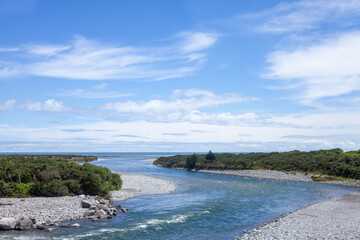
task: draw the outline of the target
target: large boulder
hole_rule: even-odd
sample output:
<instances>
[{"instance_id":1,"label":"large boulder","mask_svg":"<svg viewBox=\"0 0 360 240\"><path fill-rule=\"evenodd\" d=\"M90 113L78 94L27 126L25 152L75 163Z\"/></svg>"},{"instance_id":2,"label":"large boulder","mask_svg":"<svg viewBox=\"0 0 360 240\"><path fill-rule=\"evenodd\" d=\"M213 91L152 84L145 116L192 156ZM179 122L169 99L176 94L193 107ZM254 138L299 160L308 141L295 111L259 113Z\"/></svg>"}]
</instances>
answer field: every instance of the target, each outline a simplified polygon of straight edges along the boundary
<instances>
[{"instance_id":1,"label":"large boulder","mask_svg":"<svg viewBox=\"0 0 360 240\"><path fill-rule=\"evenodd\" d=\"M93 206L92 202L84 200L82 200L81 203L82 208L89 208Z\"/></svg>"},{"instance_id":2,"label":"large boulder","mask_svg":"<svg viewBox=\"0 0 360 240\"><path fill-rule=\"evenodd\" d=\"M19 220L15 226L15 229L20 230L27 230L32 228L33 226L33 221L29 218L23 218Z\"/></svg>"},{"instance_id":3,"label":"large boulder","mask_svg":"<svg viewBox=\"0 0 360 240\"><path fill-rule=\"evenodd\" d=\"M10 230L15 229L15 227L17 223L18 220L13 218L3 218L1 219L0 220L0 230Z\"/></svg>"}]
</instances>

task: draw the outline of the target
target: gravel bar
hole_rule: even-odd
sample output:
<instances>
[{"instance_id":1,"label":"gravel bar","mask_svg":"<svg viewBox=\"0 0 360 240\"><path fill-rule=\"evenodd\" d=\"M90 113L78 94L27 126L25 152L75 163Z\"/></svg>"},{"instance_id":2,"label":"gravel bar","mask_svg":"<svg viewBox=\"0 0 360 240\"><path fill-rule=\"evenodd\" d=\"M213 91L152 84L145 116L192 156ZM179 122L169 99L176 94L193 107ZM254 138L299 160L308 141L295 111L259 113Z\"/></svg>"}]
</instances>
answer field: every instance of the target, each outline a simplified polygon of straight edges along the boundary
<instances>
[{"instance_id":1,"label":"gravel bar","mask_svg":"<svg viewBox=\"0 0 360 240\"><path fill-rule=\"evenodd\" d=\"M359 226L360 218L360 192L356 191L347 195L311 205L305 208L278 218L265 225L256 228L238 239L239 240L276 239L327 239L331 240L340 239L360 239L360 230Z\"/></svg>"},{"instance_id":2,"label":"gravel bar","mask_svg":"<svg viewBox=\"0 0 360 240\"><path fill-rule=\"evenodd\" d=\"M16 219L34 217L38 222L43 223L48 220L54 223L72 220L82 219L85 212L89 209L81 207L81 201L82 199L77 196L67 197L42 197L20 198L0 198L0 219L10 217ZM121 172L120 174L123 181L123 187L120 191L111 191L111 199L113 202L117 201L121 201L126 199L143 195L156 194L163 194L170 193L176 190L176 184L172 181L146 175Z\"/></svg>"},{"instance_id":3,"label":"gravel bar","mask_svg":"<svg viewBox=\"0 0 360 240\"><path fill-rule=\"evenodd\" d=\"M273 170L197 170L197 172L212 174L229 175L234 176L254 178L263 179L268 179L288 181L313 182L315 182L310 178L313 176L320 176L313 174L307 174L296 172L285 172ZM332 181L316 182L318 183L334 184L347 186L351 186L360 187L360 180L347 180L345 181Z\"/></svg>"}]
</instances>

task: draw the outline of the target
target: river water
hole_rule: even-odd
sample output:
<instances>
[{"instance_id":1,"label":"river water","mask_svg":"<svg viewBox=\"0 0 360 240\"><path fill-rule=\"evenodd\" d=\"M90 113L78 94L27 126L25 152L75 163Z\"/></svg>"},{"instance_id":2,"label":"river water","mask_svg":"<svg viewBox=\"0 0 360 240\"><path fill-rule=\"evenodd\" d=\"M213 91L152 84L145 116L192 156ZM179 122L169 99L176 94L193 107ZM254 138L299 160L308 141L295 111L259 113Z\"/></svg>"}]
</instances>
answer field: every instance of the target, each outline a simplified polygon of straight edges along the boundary
<instances>
[{"instance_id":1,"label":"river water","mask_svg":"<svg viewBox=\"0 0 360 240\"><path fill-rule=\"evenodd\" d=\"M177 183L177 191L171 194L142 196L121 202L131 212L124 214L120 214L112 219L98 222L84 221L75 221L81 224L81 228L64 229L60 228L53 232L44 232L36 231L7 233L6 236L16 239L143 239L165 240L174 239L233 239L237 236L241 235L244 230L249 230L278 216L304 207L313 203L325 200L351 192L355 188L323 184L254 179L238 177L206 174L158 167L145 160L160 155L141 155L134 154L130 155L100 157L94 164L106 167L116 171L123 171L141 173L173 180Z\"/></svg>"}]
</instances>

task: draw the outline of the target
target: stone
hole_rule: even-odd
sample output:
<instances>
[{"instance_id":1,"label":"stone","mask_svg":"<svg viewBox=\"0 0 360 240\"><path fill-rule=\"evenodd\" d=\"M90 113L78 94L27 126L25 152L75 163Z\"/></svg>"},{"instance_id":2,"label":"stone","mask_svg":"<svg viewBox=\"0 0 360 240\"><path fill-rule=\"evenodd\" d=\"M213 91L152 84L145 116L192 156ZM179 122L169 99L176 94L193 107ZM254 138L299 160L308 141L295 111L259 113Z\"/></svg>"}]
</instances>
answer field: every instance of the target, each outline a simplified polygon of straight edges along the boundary
<instances>
[{"instance_id":1,"label":"stone","mask_svg":"<svg viewBox=\"0 0 360 240\"><path fill-rule=\"evenodd\" d=\"M97 211L93 210L89 210L85 212L84 215L85 216L91 216L95 215L95 212Z\"/></svg>"},{"instance_id":2,"label":"stone","mask_svg":"<svg viewBox=\"0 0 360 240\"><path fill-rule=\"evenodd\" d=\"M17 223L17 219L11 218L4 218L0 219L0 230L10 230L14 229Z\"/></svg>"},{"instance_id":3,"label":"stone","mask_svg":"<svg viewBox=\"0 0 360 240\"><path fill-rule=\"evenodd\" d=\"M107 215L105 211L101 209L99 210L95 213L94 217L98 219L103 219L107 218Z\"/></svg>"},{"instance_id":4,"label":"stone","mask_svg":"<svg viewBox=\"0 0 360 240\"><path fill-rule=\"evenodd\" d=\"M54 228L48 228L45 230L51 232L57 230Z\"/></svg>"},{"instance_id":5,"label":"stone","mask_svg":"<svg viewBox=\"0 0 360 240\"><path fill-rule=\"evenodd\" d=\"M19 220L15 226L15 229L20 230L27 230L32 228L33 227L33 223L31 219L27 218L22 218L24 219Z\"/></svg>"},{"instance_id":6,"label":"stone","mask_svg":"<svg viewBox=\"0 0 360 240\"><path fill-rule=\"evenodd\" d=\"M74 227L80 227L80 224L79 223L75 223L70 226Z\"/></svg>"},{"instance_id":7,"label":"stone","mask_svg":"<svg viewBox=\"0 0 360 240\"><path fill-rule=\"evenodd\" d=\"M82 208L88 208L92 207L93 204L89 201L83 200L82 199L81 204Z\"/></svg>"},{"instance_id":8,"label":"stone","mask_svg":"<svg viewBox=\"0 0 360 240\"><path fill-rule=\"evenodd\" d=\"M41 224L37 224L35 228L39 230L45 230L46 227L45 226Z\"/></svg>"},{"instance_id":9,"label":"stone","mask_svg":"<svg viewBox=\"0 0 360 240\"><path fill-rule=\"evenodd\" d=\"M120 208L119 210L125 213L129 212L128 211L128 209L124 208Z\"/></svg>"},{"instance_id":10,"label":"stone","mask_svg":"<svg viewBox=\"0 0 360 240\"><path fill-rule=\"evenodd\" d=\"M28 218L33 222L31 223L36 224L36 220L35 217L31 216Z\"/></svg>"},{"instance_id":11,"label":"stone","mask_svg":"<svg viewBox=\"0 0 360 240\"><path fill-rule=\"evenodd\" d=\"M87 197L83 194L77 196L81 199L85 199Z\"/></svg>"},{"instance_id":12,"label":"stone","mask_svg":"<svg viewBox=\"0 0 360 240\"><path fill-rule=\"evenodd\" d=\"M104 199L100 199L99 202L101 204L109 204L109 200Z\"/></svg>"},{"instance_id":13,"label":"stone","mask_svg":"<svg viewBox=\"0 0 360 240\"><path fill-rule=\"evenodd\" d=\"M100 204L98 204L97 207L98 208L103 210L107 213L109 213L109 209L106 205Z\"/></svg>"},{"instance_id":14,"label":"stone","mask_svg":"<svg viewBox=\"0 0 360 240\"><path fill-rule=\"evenodd\" d=\"M60 222L59 227L68 228L71 226L70 224L66 223L61 223Z\"/></svg>"},{"instance_id":15,"label":"stone","mask_svg":"<svg viewBox=\"0 0 360 240\"><path fill-rule=\"evenodd\" d=\"M46 220L45 223L45 225L49 226L53 226L55 224L50 220Z\"/></svg>"}]
</instances>

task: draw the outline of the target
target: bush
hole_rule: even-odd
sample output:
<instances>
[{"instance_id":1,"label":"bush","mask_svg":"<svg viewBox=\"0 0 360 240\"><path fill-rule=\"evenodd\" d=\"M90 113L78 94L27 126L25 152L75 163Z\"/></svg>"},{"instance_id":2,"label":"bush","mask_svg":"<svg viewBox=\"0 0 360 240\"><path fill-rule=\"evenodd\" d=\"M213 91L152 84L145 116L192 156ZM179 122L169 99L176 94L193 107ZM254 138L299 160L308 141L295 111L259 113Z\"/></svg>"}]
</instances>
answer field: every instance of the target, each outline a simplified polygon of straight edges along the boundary
<instances>
[{"instance_id":1,"label":"bush","mask_svg":"<svg viewBox=\"0 0 360 240\"><path fill-rule=\"evenodd\" d=\"M83 193L91 195L107 195L110 191L120 189L122 184L120 176L116 174L112 174L110 170L106 168L91 165L90 163L86 163L81 166L66 156L59 157L57 156L40 156L4 155L0 157L0 197L29 196L29 195L40 196L55 196L78 195Z\"/></svg>"}]
</instances>

